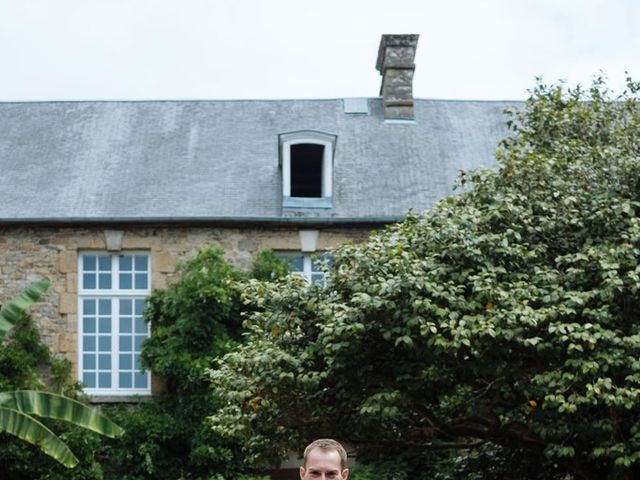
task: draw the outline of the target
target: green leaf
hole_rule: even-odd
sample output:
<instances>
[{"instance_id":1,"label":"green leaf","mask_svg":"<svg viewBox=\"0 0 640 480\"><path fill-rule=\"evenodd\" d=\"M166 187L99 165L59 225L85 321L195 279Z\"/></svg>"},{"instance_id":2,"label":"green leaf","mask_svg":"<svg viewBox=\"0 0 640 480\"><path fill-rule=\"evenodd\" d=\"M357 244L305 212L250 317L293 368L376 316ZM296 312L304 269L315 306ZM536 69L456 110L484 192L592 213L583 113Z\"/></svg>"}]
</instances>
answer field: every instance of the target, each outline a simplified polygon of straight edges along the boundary
<instances>
[{"instance_id":1,"label":"green leaf","mask_svg":"<svg viewBox=\"0 0 640 480\"><path fill-rule=\"evenodd\" d=\"M73 468L78 464L78 460L65 443L50 430L40 422L31 416L19 411L10 408L0 407L0 430L15 436L28 443L38 446L43 452L68 468Z\"/></svg>"},{"instance_id":2,"label":"green leaf","mask_svg":"<svg viewBox=\"0 0 640 480\"><path fill-rule=\"evenodd\" d=\"M0 339L2 339L6 334L18 321L27 308L38 301L47 289L49 285L49 279L43 278L24 289L21 293L6 304L0 310Z\"/></svg>"},{"instance_id":3,"label":"green leaf","mask_svg":"<svg viewBox=\"0 0 640 480\"><path fill-rule=\"evenodd\" d=\"M123 430L118 426L96 410L75 400L55 394L36 391L15 391L11 392L0 392L0 430L4 431L41 448L43 452L68 467L73 467L79 462L64 442L33 416L57 420L61 420L112 438L122 435Z\"/></svg>"},{"instance_id":4,"label":"green leaf","mask_svg":"<svg viewBox=\"0 0 640 480\"><path fill-rule=\"evenodd\" d=\"M123 434L123 429L103 415L96 409L88 406L73 399L56 394L47 392L24 390L26 391L0 392L0 406L13 409L29 415L36 415L43 418L65 421L108 437L115 438Z\"/></svg>"}]
</instances>

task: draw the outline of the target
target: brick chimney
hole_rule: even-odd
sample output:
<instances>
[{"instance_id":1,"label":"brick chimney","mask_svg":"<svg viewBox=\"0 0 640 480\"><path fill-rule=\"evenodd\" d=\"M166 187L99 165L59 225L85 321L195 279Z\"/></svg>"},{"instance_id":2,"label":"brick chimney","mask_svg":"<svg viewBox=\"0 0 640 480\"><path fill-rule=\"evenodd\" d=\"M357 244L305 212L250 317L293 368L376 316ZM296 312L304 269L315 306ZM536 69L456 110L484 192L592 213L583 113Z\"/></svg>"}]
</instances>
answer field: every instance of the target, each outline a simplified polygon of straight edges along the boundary
<instances>
[{"instance_id":1,"label":"brick chimney","mask_svg":"<svg viewBox=\"0 0 640 480\"><path fill-rule=\"evenodd\" d=\"M384 119L393 119L412 120L414 116L414 106L412 84L415 67L414 60L419 34L406 34L404 35L382 35L376 65L377 69L383 77L380 92L383 98L384 114Z\"/></svg>"}]
</instances>

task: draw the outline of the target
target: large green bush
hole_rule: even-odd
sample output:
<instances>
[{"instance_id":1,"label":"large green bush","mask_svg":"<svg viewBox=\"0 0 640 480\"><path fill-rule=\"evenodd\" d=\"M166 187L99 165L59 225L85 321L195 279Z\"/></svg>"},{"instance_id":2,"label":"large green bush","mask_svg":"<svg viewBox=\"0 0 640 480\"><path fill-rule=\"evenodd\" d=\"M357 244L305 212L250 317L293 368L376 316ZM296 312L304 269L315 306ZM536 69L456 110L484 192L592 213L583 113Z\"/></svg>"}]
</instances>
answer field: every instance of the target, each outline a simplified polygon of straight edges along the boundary
<instances>
[{"instance_id":1,"label":"large green bush","mask_svg":"<svg viewBox=\"0 0 640 480\"><path fill-rule=\"evenodd\" d=\"M445 200L422 217L412 216L357 246L348 245L335 250L327 289L305 288L296 283L256 284L245 293L250 301L262 308L248 321L249 341L225 357L222 366L211 374L219 394L229 403L213 417L216 431L243 439L254 461L274 461L277 455L316 436L336 436L356 444L361 457L371 461L393 460L399 447L419 460L447 449L465 460L447 467L477 466L448 478L497 478L510 468L514 478L577 478L588 480L640 479L640 181L640 86L630 81L626 93L613 99L600 79L588 90L538 85L522 111L512 116L512 133L499 151L499 171L462 173L463 194ZM519 476L522 464L536 466L526 477ZM433 478L430 473L412 472L411 478Z\"/></svg>"}]
</instances>

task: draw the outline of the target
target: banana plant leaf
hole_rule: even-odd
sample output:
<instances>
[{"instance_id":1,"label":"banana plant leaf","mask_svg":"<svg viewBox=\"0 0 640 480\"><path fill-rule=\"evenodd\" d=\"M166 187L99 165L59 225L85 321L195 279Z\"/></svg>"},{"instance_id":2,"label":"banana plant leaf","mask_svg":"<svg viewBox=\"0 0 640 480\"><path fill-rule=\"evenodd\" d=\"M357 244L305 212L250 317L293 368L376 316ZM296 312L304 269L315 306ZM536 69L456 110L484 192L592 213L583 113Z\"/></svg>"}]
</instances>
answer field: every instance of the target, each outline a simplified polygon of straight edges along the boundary
<instances>
[{"instance_id":1,"label":"banana plant leaf","mask_svg":"<svg viewBox=\"0 0 640 480\"><path fill-rule=\"evenodd\" d=\"M0 406L13 409L29 415L36 415L43 418L66 421L75 425L115 439L123 433L123 429L111 421L97 410L73 399L56 394L47 392L25 390L26 391L0 392Z\"/></svg>"},{"instance_id":2,"label":"banana plant leaf","mask_svg":"<svg viewBox=\"0 0 640 480\"><path fill-rule=\"evenodd\" d=\"M47 289L50 283L48 278L44 278L30 285L0 309L0 340L4 337L7 332L16 324L26 309L31 305L37 302Z\"/></svg>"},{"instance_id":3,"label":"banana plant leaf","mask_svg":"<svg viewBox=\"0 0 640 480\"><path fill-rule=\"evenodd\" d=\"M70 398L48 392L32 391L13 391L11 392L0 392L0 431L5 431L39 447L46 453L67 467L73 467L78 463L77 459L62 440L36 419L32 415L44 418L66 421L72 424L112 438L122 435L123 429L96 410Z\"/></svg>"},{"instance_id":4,"label":"banana plant leaf","mask_svg":"<svg viewBox=\"0 0 640 480\"><path fill-rule=\"evenodd\" d=\"M26 442L37 446L46 454L50 456L60 463L69 468L75 467L79 462L77 458L63 441L44 425L35 418L19 411L4 407L0 407L0 430L12 435Z\"/></svg>"}]
</instances>

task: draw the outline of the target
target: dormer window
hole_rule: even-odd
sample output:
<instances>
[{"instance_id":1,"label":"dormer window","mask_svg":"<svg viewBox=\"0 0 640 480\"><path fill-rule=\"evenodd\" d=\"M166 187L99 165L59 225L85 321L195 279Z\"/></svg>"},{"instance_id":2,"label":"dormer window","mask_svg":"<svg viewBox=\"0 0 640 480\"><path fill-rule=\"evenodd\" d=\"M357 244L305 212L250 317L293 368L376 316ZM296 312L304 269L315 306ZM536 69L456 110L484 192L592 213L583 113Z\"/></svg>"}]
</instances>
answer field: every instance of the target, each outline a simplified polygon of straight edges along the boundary
<instances>
[{"instance_id":1,"label":"dormer window","mask_svg":"<svg viewBox=\"0 0 640 480\"><path fill-rule=\"evenodd\" d=\"M322 177L323 169L324 145L308 143L300 143L290 145L290 165L291 187L291 197L322 198Z\"/></svg>"},{"instance_id":2,"label":"dormer window","mask_svg":"<svg viewBox=\"0 0 640 480\"><path fill-rule=\"evenodd\" d=\"M279 135L283 181L283 207L304 208L332 208L333 154L337 136L315 131L299 131Z\"/></svg>"}]
</instances>

